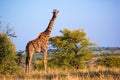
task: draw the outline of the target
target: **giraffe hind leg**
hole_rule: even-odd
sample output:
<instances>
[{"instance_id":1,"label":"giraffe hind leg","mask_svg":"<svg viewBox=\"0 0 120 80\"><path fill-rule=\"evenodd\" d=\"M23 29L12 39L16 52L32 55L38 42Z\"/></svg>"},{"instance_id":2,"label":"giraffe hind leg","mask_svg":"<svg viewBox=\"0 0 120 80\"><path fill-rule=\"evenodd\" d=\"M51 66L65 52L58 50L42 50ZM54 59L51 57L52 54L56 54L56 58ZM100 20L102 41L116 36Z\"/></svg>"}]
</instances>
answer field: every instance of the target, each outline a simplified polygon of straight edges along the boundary
<instances>
[{"instance_id":1,"label":"giraffe hind leg","mask_svg":"<svg viewBox=\"0 0 120 80\"><path fill-rule=\"evenodd\" d=\"M29 70L30 58L28 57L26 57L26 70L25 71L26 73L30 71Z\"/></svg>"},{"instance_id":2,"label":"giraffe hind leg","mask_svg":"<svg viewBox=\"0 0 120 80\"><path fill-rule=\"evenodd\" d=\"M28 71L28 57L26 57L26 64L25 73L29 72Z\"/></svg>"}]
</instances>

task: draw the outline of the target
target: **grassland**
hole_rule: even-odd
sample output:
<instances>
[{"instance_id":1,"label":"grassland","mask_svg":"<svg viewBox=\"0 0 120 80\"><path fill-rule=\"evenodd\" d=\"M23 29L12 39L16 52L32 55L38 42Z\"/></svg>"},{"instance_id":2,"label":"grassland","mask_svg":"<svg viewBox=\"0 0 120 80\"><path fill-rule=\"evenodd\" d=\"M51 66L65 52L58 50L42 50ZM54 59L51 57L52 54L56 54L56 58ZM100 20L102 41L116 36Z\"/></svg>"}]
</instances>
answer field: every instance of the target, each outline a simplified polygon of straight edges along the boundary
<instances>
[{"instance_id":1,"label":"grassland","mask_svg":"<svg viewBox=\"0 0 120 80\"><path fill-rule=\"evenodd\" d=\"M31 73L27 74L24 73L19 75L10 75L2 76L1 74L0 79L1 80L120 80L120 69L118 68L109 68L98 66L96 67L90 67L82 70L80 69L48 69L47 73L46 74L43 70L37 71L32 71Z\"/></svg>"},{"instance_id":2,"label":"grassland","mask_svg":"<svg viewBox=\"0 0 120 80\"><path fill-rule=\"evenodd\" d=\"M10 75L12 74L6 75L1 75L0 73L0 80L120 80L120 68L109 68L101 66L95 65L89 65L91 66L84 69L68 69L54 68L56 69L52 68L48 68L48 71L46 73L42 70L39 71L35 70L31 70L33 71L28 74L25 74L24 72L18 75ZM114 51L114 49L109 49L111 50L107 49L107 50L102 48L101 50L101 48L94 51L96 53L94 57L93 56L93 61L95 61L99 58L97 57L106 56L120 56L120 49L117 49L116 51L116 47Z\"/></svg>"}]
</instances>

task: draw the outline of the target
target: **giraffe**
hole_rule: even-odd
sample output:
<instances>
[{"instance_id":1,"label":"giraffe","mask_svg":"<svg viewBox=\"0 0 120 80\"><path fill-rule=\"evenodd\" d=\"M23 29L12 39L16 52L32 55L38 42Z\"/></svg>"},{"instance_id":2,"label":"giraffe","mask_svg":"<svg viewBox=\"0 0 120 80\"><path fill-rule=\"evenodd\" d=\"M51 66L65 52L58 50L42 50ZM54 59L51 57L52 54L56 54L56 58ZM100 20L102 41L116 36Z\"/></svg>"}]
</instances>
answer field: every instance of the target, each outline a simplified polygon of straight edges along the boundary
<instances>
[{"instance_id":1,"label":"giraffe","mask_svg":"<svg viewBox=\"0 0 120 80\"><path fill-rule=\"evenodd\" d=\"M53 13L52 11L53 15L48 25L48 26L45 31L41 32L37 38L28 42L26 46L26 67L25 72L28 72L28 74L30 70L30 66L33 53L38 52L42 52L43 56L43 59L44 69L46 73L47 63L47 51L49 44L48 43L52 29L55 21L57 17L59 11L57 9L53 9Z\"/></svg>"}]
</instances>

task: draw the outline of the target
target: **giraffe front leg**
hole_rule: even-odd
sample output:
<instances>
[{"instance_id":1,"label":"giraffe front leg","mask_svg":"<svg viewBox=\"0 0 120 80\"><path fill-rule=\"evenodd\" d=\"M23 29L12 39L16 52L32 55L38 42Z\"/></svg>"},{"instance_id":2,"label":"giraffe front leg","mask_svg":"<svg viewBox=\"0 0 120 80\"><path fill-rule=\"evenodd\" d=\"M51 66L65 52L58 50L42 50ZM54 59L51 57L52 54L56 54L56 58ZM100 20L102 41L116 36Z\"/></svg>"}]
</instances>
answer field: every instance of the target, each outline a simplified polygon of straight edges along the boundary
<instances>
[{"instance_id":1,"label":"giraffe front leg","mask_svg":"<svg viewBox=\"0 0 120 80\"><path fill-rule=\"evenodd\" d=\"M45 73L47 69L47 51L46 49L43 53L43 62Z\"/></svg>"}]
</instances>

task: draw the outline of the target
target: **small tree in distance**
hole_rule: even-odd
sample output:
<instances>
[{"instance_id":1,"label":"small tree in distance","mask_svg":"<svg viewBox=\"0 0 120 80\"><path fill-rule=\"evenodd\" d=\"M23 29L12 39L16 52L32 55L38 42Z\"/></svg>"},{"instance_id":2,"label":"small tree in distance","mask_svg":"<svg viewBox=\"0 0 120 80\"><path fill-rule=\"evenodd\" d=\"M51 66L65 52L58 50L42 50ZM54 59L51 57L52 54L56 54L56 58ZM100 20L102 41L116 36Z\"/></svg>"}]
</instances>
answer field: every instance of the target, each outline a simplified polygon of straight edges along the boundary
<instances>
[{"instance_id":1,"label":"small tree in distance","mask_svg":"<svg viewBox=\"0 0 120 80\"><path fill-rule=\"evenodd\" d=\"M9 27L9 24L7 24L6 29L4 32L2 29L2 23L0 19L0 33L6 34L10 39L12 37L13 38L17 37L15 32L14 32L12 28ZM0 17L1 19L1 15Z\"/></svg>"}]
</instances>

